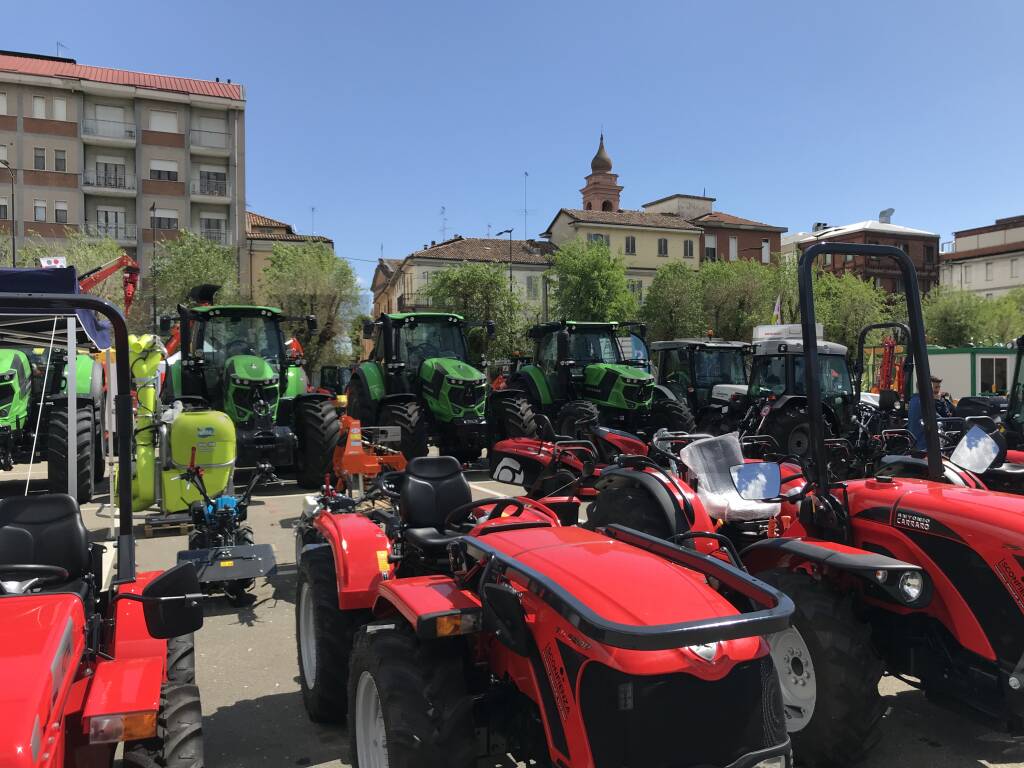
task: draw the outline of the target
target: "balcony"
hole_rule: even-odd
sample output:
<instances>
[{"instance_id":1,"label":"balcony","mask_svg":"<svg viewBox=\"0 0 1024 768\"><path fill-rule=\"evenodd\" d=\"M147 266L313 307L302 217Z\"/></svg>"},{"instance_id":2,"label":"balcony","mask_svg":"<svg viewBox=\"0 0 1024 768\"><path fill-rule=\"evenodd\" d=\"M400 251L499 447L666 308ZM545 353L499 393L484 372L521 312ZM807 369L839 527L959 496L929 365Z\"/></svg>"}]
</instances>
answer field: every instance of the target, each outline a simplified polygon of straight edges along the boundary
<instances>
[{"instance_id":1,"label":"balcony","mask_svg":"<svg viewBox=\"0 0 1024 768\"><path fill-rule=\"evenodd\" d=\"M120 146L135 146L137 134L135 123L93 119L83 119L81 132L84 143Z\"/></svg>"},{"instance_id":2,"label":"balcony","mask_svg":"<svg viewBox=\"0 0 1024 768\"><path fill-rule=\"evenodd\" d=\"M190 131L190 145L192 153L225 157L229 155L229 136L226 132L212 131L193 128Z\"/></svg>"},{"instance_id":3,"label":"balcony","mask_svg":"<svg viewBox=\"0 0 1024 768\"><path fill-rule=\"evenodd\" d=\"M220 202L225 203L230 199L231 193L231 186L229 182L225 180L203 179L192 179L190 186L190 190L191 196L201 202Z\"/></svg>"},{"instance_id":4,"label":"balcony","mask_svg":"<svg viewBox=\"0 0 1024 768\"><path fill-rule=\"evenodd\" d=\"M92 238L109 238L121 243L128 243L133 244L137 242L137 226L134 224L122 224L118 225L110 224L104 224L93 222L86 222L83 228L86 235Z\"/></svg>"},{"instance_id":5,"label":"balcony","mask_svg":"<svg viewBox=\"0 0 1024 768\"><path fill-rule=\"evenodd\" d=\"M98 194L122 196L135 196L137 185L135 175L117 172L107 172L87 171L82 174L82 184L83 192L87 194Z\"/></svg>"},{"instance_id":6,"label":"balcony","mask_svg":"<svg viewBox=\"0 0 1024 768\"><path fill-rule=\"evenodd\" d=\"M228 232L222 228L200 228L200 236L209 241L222 245L227 245L229 241L228 238Z\"/></svg>"},{"instance_id":7,"label":"balcony","mask_svg":"<svg viewBox=\"0 0 1024 768\"><path fill-rule=\"evenodd\" d=\"M941 243L940 248L940 253L956 253L956 243L955 239L950 241L946 241Z\"/></svg>"},{"instance_id":8,"label":"balcony","mask_svg":"<svg viewBox=\"0 0 1024 768\"><path fill-rule=\"evenodd\" d=\"M397 303L399 312L425 310L430 308L430 301L429 296L421 293L410 292L398 297Z\"/></svg>"}]
</instances>

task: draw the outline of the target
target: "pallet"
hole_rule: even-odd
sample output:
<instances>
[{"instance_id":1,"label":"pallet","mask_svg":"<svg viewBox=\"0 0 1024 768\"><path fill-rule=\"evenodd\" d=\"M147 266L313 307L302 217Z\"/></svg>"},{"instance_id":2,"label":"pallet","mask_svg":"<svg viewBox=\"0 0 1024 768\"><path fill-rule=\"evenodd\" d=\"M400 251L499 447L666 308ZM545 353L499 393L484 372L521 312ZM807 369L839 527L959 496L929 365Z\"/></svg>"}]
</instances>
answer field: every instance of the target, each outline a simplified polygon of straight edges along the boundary
<instances>
[{"instance_id":1,"label":"pallet","mask_svg":"<svg viewBox=\"0 0 1024 768\"><path fill-rule=\"evenodd\" d=\"M192 527L190 516L184 513L164 515L154 515L147 517L141 526L141 538L151 538L155 536L174 535L187 535Z\"/></svg>"}]
</instances>

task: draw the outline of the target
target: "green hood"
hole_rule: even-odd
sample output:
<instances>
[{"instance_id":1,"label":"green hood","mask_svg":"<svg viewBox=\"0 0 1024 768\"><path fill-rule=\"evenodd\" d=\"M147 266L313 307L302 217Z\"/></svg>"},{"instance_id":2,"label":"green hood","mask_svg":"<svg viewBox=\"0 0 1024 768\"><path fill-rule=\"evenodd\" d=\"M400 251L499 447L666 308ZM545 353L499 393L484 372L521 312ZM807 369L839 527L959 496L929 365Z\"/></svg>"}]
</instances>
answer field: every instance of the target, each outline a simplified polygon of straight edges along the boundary
<instances>
[{"instance_id":1,"label":"green hood","mask_svg":"<svg viewBox=\"0 0 1024 768\"><path fill-rule=\"evenodd\" d=\"M588 381L592 378L591 369L594 369L594 375L600 370L600 376L603 376L605 372L611 372L617 376L632 379L637 379L644 383L655 378L643 369L622 364L594 363L586 367L586 377Z\"/></svg>"},{"instance_id":2,"label":"green hood","mask_svg":"<svg viewBox=\"0 0 1024 768\"><path fill-rule=\"evenodd\" d=\"M434 371L438 370L446 376L453 378L475 381L484 378L483 374L473 366L463 361L451 358L429 358L424 363L424 367Z\"/></svg>"},{"instance_id":3,"label":"green hood","mask_svg":"<svg viewBox=\"0 0 1024 768\"><path fill-rule=\"evenodd\" d=\"M276 379L277 375L272 366L263 358L253 355L237 355L228 360L225 371L226 378L230 381L232 376L237 377L246 382L265 382L271 379Z\"/></svg>"},{"instance_id":4,"label":"green hood","mask_svg":"<svg viewBox=\"0 0 1024 768\"><path fill-rule=\"evenodd\" d=\"M27 356L21 350L11 349L0 349L0 375L13 371L19 372L25 377L28 373Z\"/></svg>"}]
</instances>

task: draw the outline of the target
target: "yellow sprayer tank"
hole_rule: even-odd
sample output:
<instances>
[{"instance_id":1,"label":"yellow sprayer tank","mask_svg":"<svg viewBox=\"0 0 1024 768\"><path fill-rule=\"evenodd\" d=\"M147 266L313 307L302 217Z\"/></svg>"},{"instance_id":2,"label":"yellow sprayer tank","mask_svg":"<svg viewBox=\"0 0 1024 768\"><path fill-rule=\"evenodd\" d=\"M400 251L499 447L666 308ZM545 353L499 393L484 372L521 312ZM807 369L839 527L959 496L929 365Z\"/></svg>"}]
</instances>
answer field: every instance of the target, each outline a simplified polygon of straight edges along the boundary
<instances>
[{"instance_id":1,"label":"yellow sprayer tank","mask_svg":"<svg viewBox=\"0 0 1024 768\"><path fill-rule=\"evenodd\" d=\"M234 424L224 412L210 410L197 410L180 412L167 427L167 449L163 466L163 508L166 513L187 510L190 502L202 499L194 485L186 488L186 482L177 478L191 463L193 446L195 450L195 465L205 470L203 478L209 497L214 498L225 491L231 492L232 473L236 458L236 440Z\"/></svg>"}]
</instances>

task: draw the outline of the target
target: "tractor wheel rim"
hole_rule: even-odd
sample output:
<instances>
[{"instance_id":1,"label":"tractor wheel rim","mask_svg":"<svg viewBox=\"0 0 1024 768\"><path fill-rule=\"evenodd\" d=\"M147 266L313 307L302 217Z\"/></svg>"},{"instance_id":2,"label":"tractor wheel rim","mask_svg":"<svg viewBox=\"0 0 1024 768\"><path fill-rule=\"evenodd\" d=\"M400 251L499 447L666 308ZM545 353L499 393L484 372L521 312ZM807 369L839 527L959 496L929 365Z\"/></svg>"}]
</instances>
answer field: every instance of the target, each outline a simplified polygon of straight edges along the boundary
<instances>
[{"instance_id":1,"label":"tractor wheel rim","mask_svg":"<svg viewBox=\"0 0 1024 768\"><path fill-rule=\"evenodd\" d=\"M312 590L308 584L304 583L301 588L299 599L299 643L302 668L301 672L308 688L313 688L316 681L316 654L317 656L314 605Z\"/></svg>"},{"instance_id":2,"label":"tractor wheel rim","mask_svg":"<svg viewBox=\"0 0 1024 768\"><path fill-rule=\"evenodd\" d=\"M793 733L801 730L809 724L814 712L816 700L816 676L810 652L799 631L792 627L768 637L772 658L779 676L787 731Z\"/></svg>"},{"instance_id":3,"label":"tractor wheel rim","mask_svg":"<svg viewBox=\"0 0 1024 768\"><path fill-rule=\"evenodd\" d=\"M807 450L809 442L809 436L805 427L801 427L794 430L791 434L789 440L789 452L794 455L798 456L802 456Z\"/></svg>"},{"instance_id":4,"label":"tractor wheel rim","mask_svg":"<svg viewBox=\"0 0 1024 768\"><path fill-rule=\"evenodd\" d=\"M379 694L372 674L368 671L363 671L358 681L355 705L355 723L358 765L362 768L388 768L389 763L388 759L386 731Z\"/></svg>"}]
</instances>

